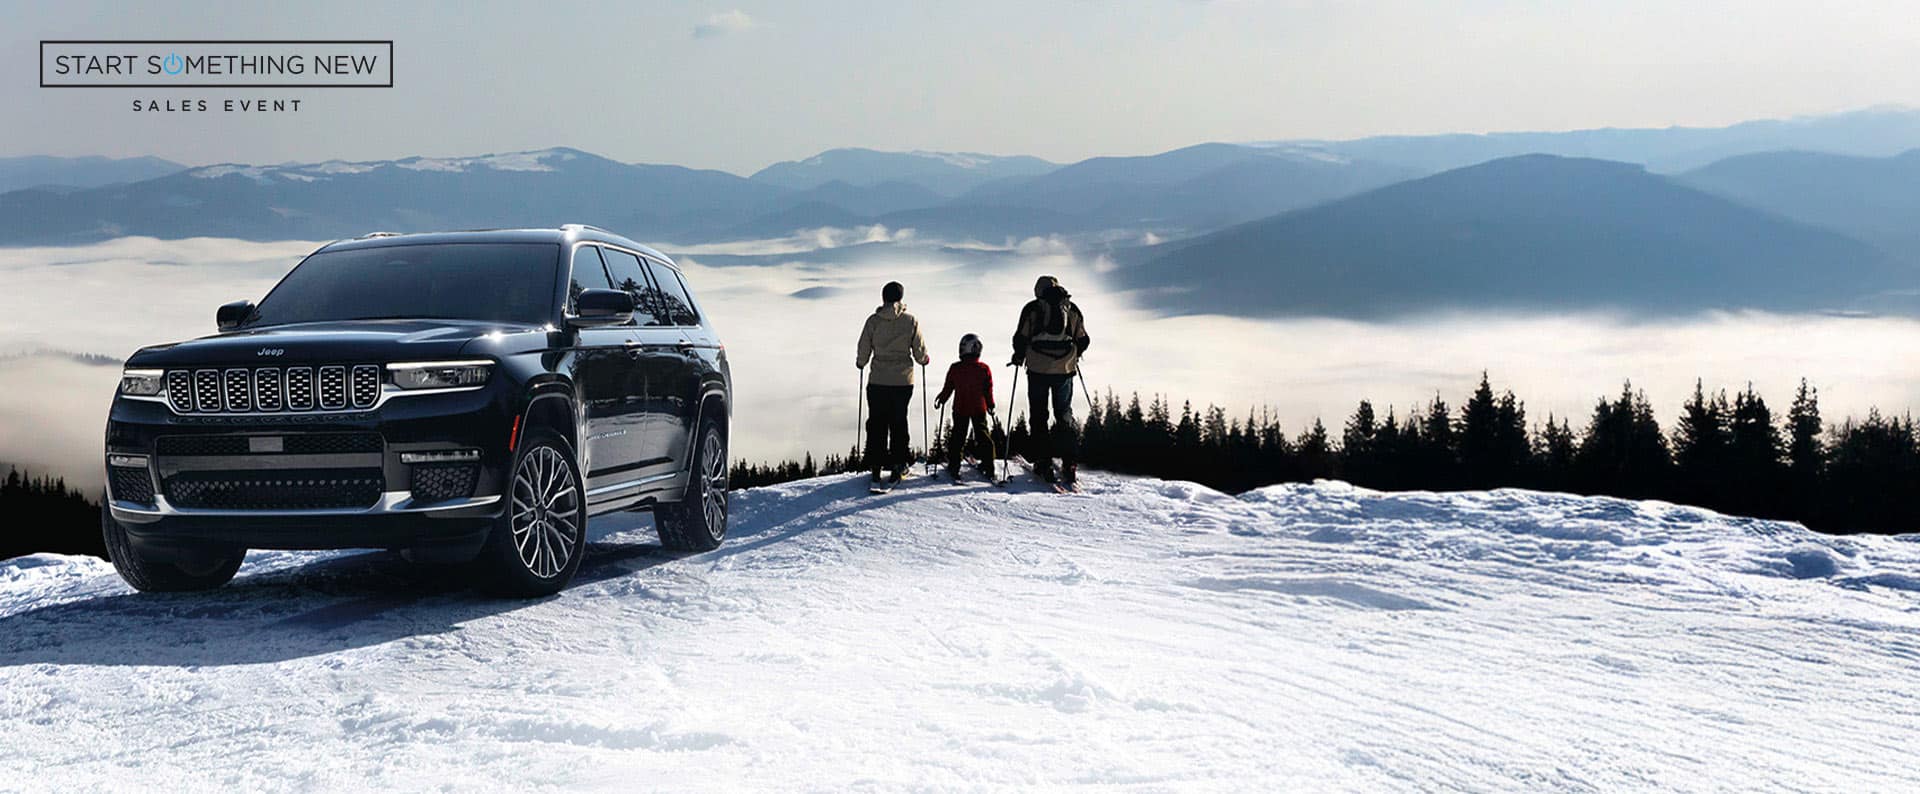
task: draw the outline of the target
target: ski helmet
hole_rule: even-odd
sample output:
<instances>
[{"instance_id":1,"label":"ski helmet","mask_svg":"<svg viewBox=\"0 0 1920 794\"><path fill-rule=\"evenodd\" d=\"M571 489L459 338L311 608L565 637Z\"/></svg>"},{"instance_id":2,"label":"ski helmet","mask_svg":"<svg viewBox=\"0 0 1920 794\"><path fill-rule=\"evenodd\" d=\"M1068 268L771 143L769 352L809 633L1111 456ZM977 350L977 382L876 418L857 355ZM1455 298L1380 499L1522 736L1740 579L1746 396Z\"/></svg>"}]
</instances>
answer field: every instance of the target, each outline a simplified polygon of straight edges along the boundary
<instances>
[{"instance_id":1,"label":"ski helmet","mask_svg":"<svg viewBox=\"0 0 1920 794\"><path fill-rule=\"evenodd\" d=\"M977 357L982 353L983 347L981 339L976 334L968 333L963 336L959 343L959 354L963 357Z\"/></svg>"}]
</instances>

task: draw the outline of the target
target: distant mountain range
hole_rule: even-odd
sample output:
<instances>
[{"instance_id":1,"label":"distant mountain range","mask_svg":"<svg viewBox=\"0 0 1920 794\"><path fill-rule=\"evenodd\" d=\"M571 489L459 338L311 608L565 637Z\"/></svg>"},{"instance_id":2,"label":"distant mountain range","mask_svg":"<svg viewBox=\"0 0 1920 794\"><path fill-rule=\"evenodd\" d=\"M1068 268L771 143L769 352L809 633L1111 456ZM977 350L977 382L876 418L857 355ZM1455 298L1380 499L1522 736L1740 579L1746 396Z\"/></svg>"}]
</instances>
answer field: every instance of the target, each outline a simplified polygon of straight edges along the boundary
<instances>
[{"instance_id":1,"label":"distant mountain range","mask_svg":"<svg viewBox=\"0 0 1920 794\"><path fill-rule=\"evenodd\" d=\"M1267 314L1322 313L1375 316L1446 305L1602 306L1653 311L1746 307L1920 312L1920 222L1920 111L1881 109L1803 119L1751 122L1717 129L1601 130L1197 145L1146 156L1098 157L1062 166L1032 157L842 149L768 167L750 177L670 165L622 163L569 147L466 157L262 166L230 164L184 169L164 161L0 159L0 175L17 174L39 186L0 193L0 245L85 243L120 236L328 239L384 231L591 223L662 245L783 237L824 227L913 228L916 240L1008 246L1031 236L1058 235L1129 265L1114 277L1152 292L1171 310ZM1126 249L1127 239L1160 244Z\"/></svg>"},{"instance_id":2,"label":"distant mountain range","mask_svg":"<svg viewBox=\"0 0 1920 794\"><path fill-rule=\"evenodd\" d=\"M939 195L953 196L993 180L1040 175L1058 168L1058 164L1028 156L1001 156L973 153L915 152L886 152L860 148L841 148L826 151L804 160L775 163L753 174L751 180L803 191L837 181L856 187L869 187L891 182L909 183Z\"/></svg>"},{"instance_id":3,"label":"distant mountain range","mask_svg":"<svg viewBox=\"0 0 1920 794\"><path fill-rule=\"evenodd\" d=\"M1326 315L1377 318L1451 309L1606 309L1655 314L1746 308L1786 311L1835 311L1875 308L1884 292L1920 287L1920 269L1850 237L1735 203L1627 163L1526 154L1458 169L1201 236L1131 252L1117 276L1127 285L1152 290L1151 302L1176 311L1256 315Z\"/></svg>"},{"instance_id":4,"label":"distant mountain range","mask_svg":"<svg viewBox=\"0 0 1920 794\"><path fill-rule=\"evenodd\" d=\"M1883 107L1840 113L1787 119L1750 121L1724 127L1612 128L1555 132L1515 132L1413 136L1383 136L1344 141L1285 141L1286 145L1315 149L1343 157L1390 163L1430 173L1521 154L1538 153L1639 163L1658 173L1674 173L1698 168L1718 160L1744 154L1780 150L1805 150L1881 158L1920 146L1920 111L1903 107Z\"/></svg>"},{"instance_id":5,"label":"distant mountain range","mask_svg":"<svg viewBox=\"0 0 1920 794\"><path fill-rule=\"evenodd\" d=\"M1920 148L1889 157L1863 157L1804 151L1770 152L1732 157L1678 176L1686 184L1790 218L1834 229L1877 245L1904 258L1920 262Z\"/></svg>"},{"instance_id":6,"label":"distant mountain range","mask_svg":"<svg viewBox=\"0 0 1920 794\"><path fill-rule=\"evenodd\" d=\"M0 193L35 187L54 189L97 187L110 184L142 181L185 170L185 166L155 157L139 157L116 159L97 156L77 157L36 156L0 157Z\"/></svg>"}]
</instances>

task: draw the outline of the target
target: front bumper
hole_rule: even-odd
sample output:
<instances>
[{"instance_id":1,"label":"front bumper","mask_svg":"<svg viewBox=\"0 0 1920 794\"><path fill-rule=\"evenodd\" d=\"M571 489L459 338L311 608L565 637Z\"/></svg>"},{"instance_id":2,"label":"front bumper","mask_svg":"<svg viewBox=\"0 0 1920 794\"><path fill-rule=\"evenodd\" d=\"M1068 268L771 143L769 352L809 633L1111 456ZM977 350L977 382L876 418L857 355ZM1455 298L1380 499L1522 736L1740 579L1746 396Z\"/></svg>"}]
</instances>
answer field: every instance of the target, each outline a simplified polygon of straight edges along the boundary
<instances>
[{"instance_id":1,"label":"front bumper","mask_svg":"<svg viewBox=\"0 0 1920 794\"><path fill-rule=\"evenodd\" d=\"M211 542L279 549L412 548L441 545L477 547L504 508L502 489L510 459L509 438L516 412L504 385L496 382L479 389L388 400L368 411L319 415L279 414L201 416L176 414L162 402L121 397L114 401L107 428L109 510L135 543L152 548ZM408 464L403 454L444 452L474 450L470 487L427 497L416 493L417 471L433 464ZM283 483L300 487L298 498L276 499L270 488ZM334 483L352 483L352 492L328 493ZM325 443L330 439L355 439L345 447Z\"/></svg>"}]
</instances>

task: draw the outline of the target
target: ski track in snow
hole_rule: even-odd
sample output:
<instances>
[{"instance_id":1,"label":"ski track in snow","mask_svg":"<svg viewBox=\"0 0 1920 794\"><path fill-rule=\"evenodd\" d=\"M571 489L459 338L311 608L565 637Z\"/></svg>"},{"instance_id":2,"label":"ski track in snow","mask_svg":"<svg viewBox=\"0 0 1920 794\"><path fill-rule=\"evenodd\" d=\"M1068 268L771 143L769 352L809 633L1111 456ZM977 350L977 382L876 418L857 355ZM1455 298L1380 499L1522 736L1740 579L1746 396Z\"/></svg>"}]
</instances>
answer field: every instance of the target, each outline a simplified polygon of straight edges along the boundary
<instances>
[{"instance_id":1,"label":"ski track in snow","mask_svg":"<svg viewBox=\"0 0 1920 794\"><path fill-rule=\"evenodd\" d=\"M466 591L456 570L409 566L392 554L254 552L233 585L211 594L134 595L99 561L41 556L0 563L0 770L0 788L169 789L967 789L1074 785L1146 789L1911 790L1920 786L1920 574L1920 538L1840 538L1668 504L1517 491L1382 494L1335 483L1277 486L1234 498L1191 484L1089 473L1079 495L1056 495L1019 478L1010 490L917 477L884 496L867 496L863 476L826 478L736 493L733 535L719 552L680 556L657 547L646 515L604 516L577 584L541 602L490 601Z\"/></svg>"}]
</instances>

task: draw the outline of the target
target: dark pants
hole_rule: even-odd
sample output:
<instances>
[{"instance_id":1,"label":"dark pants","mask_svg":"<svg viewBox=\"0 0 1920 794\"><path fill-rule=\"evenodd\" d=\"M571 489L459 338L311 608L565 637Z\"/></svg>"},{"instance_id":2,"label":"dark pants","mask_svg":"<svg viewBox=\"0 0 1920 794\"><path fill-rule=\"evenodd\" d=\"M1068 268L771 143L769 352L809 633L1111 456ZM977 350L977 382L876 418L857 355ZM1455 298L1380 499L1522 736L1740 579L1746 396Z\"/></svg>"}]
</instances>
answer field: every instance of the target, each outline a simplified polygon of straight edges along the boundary
<instances>
[{"instance_id":1,"label":"dark pants","mask_svg":"<svg viewBox=\"0 0 1920 794\"><path fill-rule=\"evenodd\" d=\"M947 442L948 471L957 474L968 446L970 430L973 445L985 454L976 454L982 471L992 474L992 467L998 456L986 416L981 415L970 417L956 417Z\"/></svg>"},{"instance_id":2,"label":"dark pants","mask_svg":"<svg viewBox=\"0 0 1920 794\"><path fill-rule=\"evenodd\" d=\"M1029 413L1032 418L1030 430L1035 452L1035 465L1044 469L1051 468L1051 458L1058 456L1067 465L1073 465L1077 458L1078 446L1078 426L1073 414L1073 374L1029 373ZM1050 432L1048 431L1050 409L1053 418Z\"/></svg>"},{"instance_id":3,"label":"dark pants","mask_svg":"<svg viewBox=\"0 0 1920 794\"><path fill-rule=\"evenodd\" d=\"M911 442L908 421L908 413L914 389L912 385L899 386L868 384L867 397L870 415L866 425L868 441L865 453L868 467L874 470L888 468L897 470L906 468L912 461Z\"/></svg>"}]
</instances>

